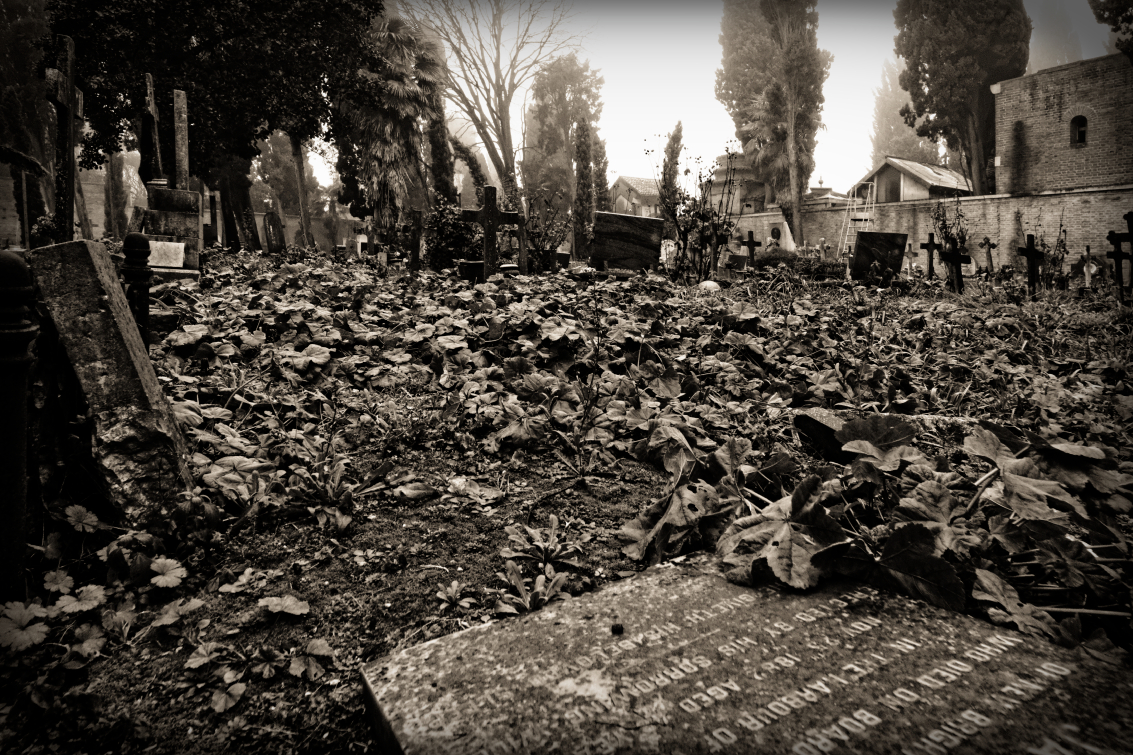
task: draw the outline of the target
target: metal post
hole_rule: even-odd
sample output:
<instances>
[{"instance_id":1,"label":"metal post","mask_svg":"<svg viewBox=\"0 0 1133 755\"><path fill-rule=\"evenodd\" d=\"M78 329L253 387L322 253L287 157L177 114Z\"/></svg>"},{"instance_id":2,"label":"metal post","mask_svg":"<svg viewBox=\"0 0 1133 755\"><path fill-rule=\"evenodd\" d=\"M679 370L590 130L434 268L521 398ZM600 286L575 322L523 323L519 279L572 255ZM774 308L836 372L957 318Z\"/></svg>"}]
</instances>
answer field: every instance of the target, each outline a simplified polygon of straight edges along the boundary
<instances>
[{"instance_id":1,"label":"metal post","mask_svg":"<svg viewBox=\"0 0 1133 755\"><path fill-rule=\"evenodd\" d=\"M150 249L148 238L142 233L129 233L124 240L123 251L125 258L121 271L126 284L126 297L139 329L143 343L148 347L150 342L149 323L149 296L152 271L148 264Z\"/></svg>"},{"instance_id":2,"label":"metal post","mask_svg":"<svg viewBox=\"0 0 1133 755\"><path fill-rule=\"evenodd\" d=\"M27 429L28 373L32 360L27 349L37 335L38 327L28 319L28 309L35 300L30 271L25 261L12 251L0 251L0 429L0 486L4 503L0 510L0 600L22 599L24 592L21 588L26 539L25 535L27 506Z\"/></svg>"}]
</instances>

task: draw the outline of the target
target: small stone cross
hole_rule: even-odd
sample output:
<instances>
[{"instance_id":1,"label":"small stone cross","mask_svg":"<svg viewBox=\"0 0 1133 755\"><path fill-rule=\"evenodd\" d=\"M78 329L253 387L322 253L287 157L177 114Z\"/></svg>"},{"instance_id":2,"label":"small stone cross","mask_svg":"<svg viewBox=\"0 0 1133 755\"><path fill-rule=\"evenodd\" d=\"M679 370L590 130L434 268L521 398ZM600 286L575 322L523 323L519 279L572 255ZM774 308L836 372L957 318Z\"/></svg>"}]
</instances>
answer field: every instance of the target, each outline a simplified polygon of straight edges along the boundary
<instances>
[{"instance_id":1,"label":"small stone cross","mask_svg":"<svg viewBox=\"0 0 1133 755\"><path fill-rule=\"evenodd\" d=\"M986 254L987 270L989 276L993 270L993 263L992 250L997 249L997 244L990 241L989 237L985 236L979 246L984 249Z\"/></svg>"},{"instance_id":2,"label":"small stone cross","mask_svg":"<svg viewBox=\"0 0 1133 755\"><path fill-rule=\"evenodd\" d=\"M478 223L483 229L484 258L485 276L489 276L495 273L498 269L497 231L501 225L514 224L519 224L519 212L501 212L497 206L496 188L492 186L484 186L483 206L477 210L462 210L462 219L466 222Z\"/></svg>"},{"instance_id":3,"label":"small stone cross","mask_svg":"<svg viewBox=\"0 0 1133 755\"><path fill-rule=\"evenodd\" d=\"M756 241L754 237L754 233L752 231L748 231L746 240L742 244L747 250L749 261L753 260L756 248L762 247L762 242Z\"/></svg>"},{"instance_id":4,"label":"small stone cross","mask_svg":"<svg viewBox=\"0 0 1133 755\"><path fill-rule=\"evenodd\" d=\"M949 241L947 251L943 250L939 252L941 261L946 265L949 271L949 278L953 292L957 294L963 294L963 271L961 265L971 263L971 258L962 247L957 249L954 241Z\"/></svg>"},{"instance_id":5,"label":"small stone cross","mask_svg":"<svg viewBox=\"0 0 1133 755\"><path fill-rule=\"evenodd\" d=\"M1027 258L1028 280L1028 287L1029 293L1032 298L1036 296L1039 282L1039 270L1040 262L1043 257L1043 252L1035 247L1033 233L1026 236L1027 242L1027 246L1018 248L1017 253Z\"/></svg>"},{"instance_id":6,"label":"small stone cross","mask_svg":"<svg viewBox=\"0 0 1133 755\"><path fill-rule=\"evenodd\" d=\"M927 280L931 280L934 276L934 253L943 249L943 245L935 242L934 233L928 234L928 242L920 244L920 248L927 251Z\"/></svg>"}]
</instances>

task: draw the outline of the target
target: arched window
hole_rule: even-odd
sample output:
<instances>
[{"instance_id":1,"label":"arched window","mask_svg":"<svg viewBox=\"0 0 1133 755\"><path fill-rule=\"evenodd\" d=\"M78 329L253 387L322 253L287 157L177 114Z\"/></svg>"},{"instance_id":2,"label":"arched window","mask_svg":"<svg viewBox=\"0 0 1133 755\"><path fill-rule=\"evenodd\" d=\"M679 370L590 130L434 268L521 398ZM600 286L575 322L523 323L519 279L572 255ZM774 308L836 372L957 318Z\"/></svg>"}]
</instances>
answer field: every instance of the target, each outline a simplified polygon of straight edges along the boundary
<instances>
[{"instance_id":1,"label":"arched window","mask_svg":"<svg viewBox=\"0 0 1133 755\"><path fill-rule=\"evenodd\" d=\"M1071 145L1085 145L1087 141L1087 119L1083 116L1079 115L1074 117L1071 121Z\"/></svg>"}]
</instances>

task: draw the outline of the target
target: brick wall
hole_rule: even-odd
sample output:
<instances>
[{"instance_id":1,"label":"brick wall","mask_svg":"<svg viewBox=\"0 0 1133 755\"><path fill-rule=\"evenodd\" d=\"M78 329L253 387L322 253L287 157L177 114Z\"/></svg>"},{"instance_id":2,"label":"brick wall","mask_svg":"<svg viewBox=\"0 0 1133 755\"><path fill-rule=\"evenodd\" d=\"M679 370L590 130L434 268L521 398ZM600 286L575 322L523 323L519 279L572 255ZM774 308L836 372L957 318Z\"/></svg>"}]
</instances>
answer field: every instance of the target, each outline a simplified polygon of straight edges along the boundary
<instances>
[{"instance_id":1,"label":"brick wall","mask_svg":"<svg viewBox=\"0 0 1133 755\"><path fill-rule=\"evenodd\" d=\"M1001 193L1019 194L1050 190L1131 184L1133 180L1133 67L1124 54L1117 54L1080 61L1044 70L1032 75L1000 82L995 99L996 121L996 189ZM1086 144L1071 144L1071 121L1076 115L1087 118Z\"/></svg>"}]
</instances>

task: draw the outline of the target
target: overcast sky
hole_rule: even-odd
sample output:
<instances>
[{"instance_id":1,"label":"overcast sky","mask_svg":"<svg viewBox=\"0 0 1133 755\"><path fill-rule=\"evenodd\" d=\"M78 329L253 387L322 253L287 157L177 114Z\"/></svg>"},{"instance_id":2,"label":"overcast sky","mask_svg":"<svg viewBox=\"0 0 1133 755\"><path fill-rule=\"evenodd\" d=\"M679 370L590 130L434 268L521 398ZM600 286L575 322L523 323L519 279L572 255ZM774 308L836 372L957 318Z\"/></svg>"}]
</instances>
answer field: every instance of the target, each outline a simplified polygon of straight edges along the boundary
<instances>
[{"instance_id":1,"label":"overcast sky","mask_svg":"<svg viewBox=\"0 0 1133 755\"><path fill-rule=\"evenodd\" d=\"M714 95L715 74L721 63L720 31L722 0L575 0L571 31L584 35L580 56L605 77L600 134L606 141L611 184L618 176L658 177L665 138L679 120L684 124L684 154L695 171L694 157L709 162L729 145L737 149L732 121ZM816 168L811 180L845 193L870 170L873 94L880 81L883 60L893 56L895 0L819 0L818 45L834 54L833 64L825 86L824 129L817 133ZM1024 0L1030 16L1037 19L1044 4L1061 2L1077 35L1084 59L1103 55L1108 30L1096 23L1086 0ZM512 114L518 143L523 100L518 97ZM323 184L330 177L326 169L315 168Z\"/></svg>"}]
</instances>

